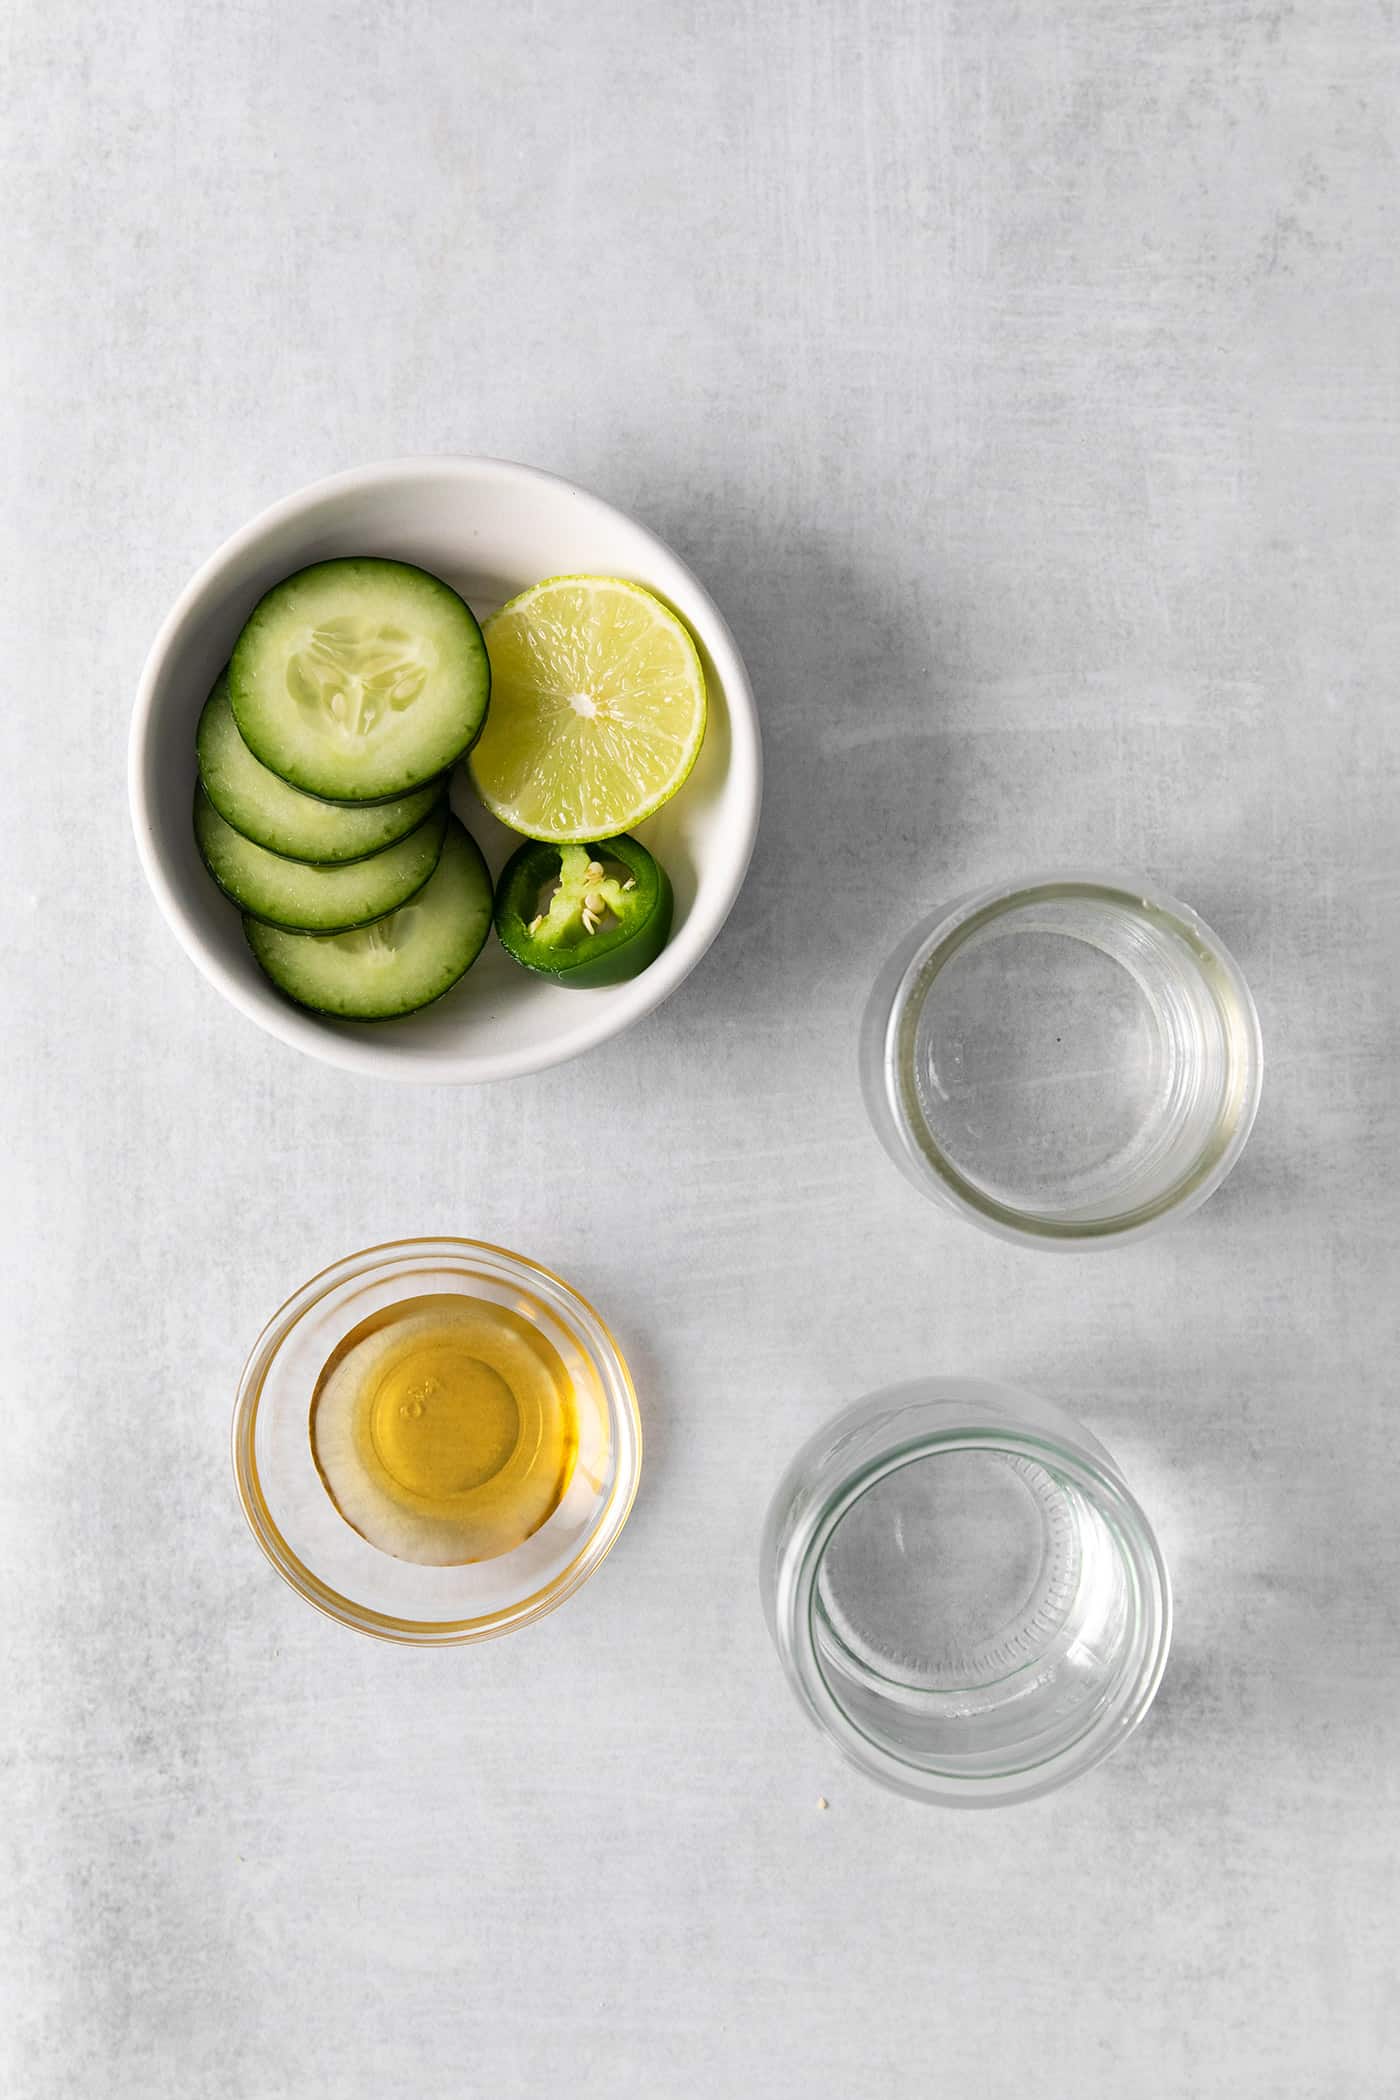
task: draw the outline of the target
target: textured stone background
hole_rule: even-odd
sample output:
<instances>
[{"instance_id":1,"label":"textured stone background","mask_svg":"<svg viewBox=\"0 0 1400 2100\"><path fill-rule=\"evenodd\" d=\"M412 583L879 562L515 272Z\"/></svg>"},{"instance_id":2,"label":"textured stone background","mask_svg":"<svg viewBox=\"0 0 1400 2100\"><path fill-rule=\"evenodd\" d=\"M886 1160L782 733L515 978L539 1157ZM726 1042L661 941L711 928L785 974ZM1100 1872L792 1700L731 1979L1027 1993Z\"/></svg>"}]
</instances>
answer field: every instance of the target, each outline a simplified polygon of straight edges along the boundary
<instances>
[{"instance_id":1,"label":"textured stone background","mask_svg":"<svg viewBox=\"0 0 1400 2100\"><path fill-rule=\"evenodd\" d=\"M1394 1957L1400 1854L1400 1455L1389 1419L1395 1382L1397 769L1400 21L1388 0L918 0L513 4L11 0L1 27L4 766L6 1391L0 1477L4 1791L0 2087L18 2100L709 2095L1368 2100L1400 2086ZM591 484L671 537L727 609L760 693L771 781L755 872L726 935L662 1013L586 1063L488 1091L385 1091L294 1057L227 1010L175 949L140 881L125 819L124 735L138 667L157 621L197 560L261 504L341 464L434 449L521 456ZM1015 1376L1070 1404L1113 1446L1157 1521L1178 1581L1179 1639L1158 1709L1121 1757L1060 1798L990 1818L921 1812L842 1771L787 1697L757 1612L753 1557L763 1504L787 1453L835 1403L926 1367ZM650 1464L631 1528L596 1584L546 1624L477 1653L397 1653L324 1624L278 1583L247 1538L229 1480L227 1418L244 1348L288 1286L353 1246L434 1229L514 1243L575 1277L626 1337L644 1400ZM854 1023L877 949L917 913L972 882L1063 859L1136 865L1197 905L1236 949L1258 992L1271 1068L1255 1141L1225 1192L1160 1243L1070 1263L1010 1249L936 1214L896 1178L865 1129L853 1075Z\"/></svg>"}]
</instances>

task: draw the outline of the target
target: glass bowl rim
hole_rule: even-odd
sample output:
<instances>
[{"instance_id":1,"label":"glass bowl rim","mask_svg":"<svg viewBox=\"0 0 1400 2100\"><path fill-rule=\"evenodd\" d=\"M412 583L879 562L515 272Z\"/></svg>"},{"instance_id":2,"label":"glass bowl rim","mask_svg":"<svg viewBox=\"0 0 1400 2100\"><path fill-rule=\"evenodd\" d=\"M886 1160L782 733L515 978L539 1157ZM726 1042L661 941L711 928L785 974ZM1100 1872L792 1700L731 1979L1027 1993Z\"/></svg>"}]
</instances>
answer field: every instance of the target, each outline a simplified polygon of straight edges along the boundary
<instances>
[{"instance_id":1,"label":"glass bowl rim","mask_svg":"<svg viewBox=\"0 0 1400 2100\"><path fill-rule=\"evenodd\" d=\"M492 1242L458 1235L432 1235L383 1242L337 1259L294 1290L265 1324L249 1352L239 1382L231 1432L234 1477L245 1520L266 1559L295 1593L324 1615L360 1633L406 1646L456 1646L501 1636L546 1615L570 1598L602 1563L623 1530L635 1500L641 1472L644 1433L628 1363L611 1329L584 1295L547 1266ZM506 1280L544 1287L547 1298L563 1305L578 1324L574 1336L597 1372L620 1457L612 1488L570 1563L541 1590L495 1612L465 1620L407 1620L355 1602L314 1574L281 1531L268 1506L255 1457L255 1432L262 1391L279 1350L296 1325L341 1283L418 1258L425 1263L466 1253L498 1266Z\"/></svg>"}]
</instances>

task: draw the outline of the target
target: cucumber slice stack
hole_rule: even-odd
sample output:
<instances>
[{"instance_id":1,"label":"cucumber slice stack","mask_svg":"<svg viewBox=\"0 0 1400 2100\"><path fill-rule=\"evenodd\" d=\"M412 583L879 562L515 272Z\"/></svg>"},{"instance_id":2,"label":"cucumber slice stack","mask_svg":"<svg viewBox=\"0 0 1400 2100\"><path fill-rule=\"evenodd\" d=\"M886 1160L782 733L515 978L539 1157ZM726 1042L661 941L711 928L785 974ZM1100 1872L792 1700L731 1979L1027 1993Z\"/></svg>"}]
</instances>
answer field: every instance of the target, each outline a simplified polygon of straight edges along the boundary
<instances>
[{"instance_id":1,"label":"cucumber slice stack","mask_svg":"<svg viewBox=\"0 0 1400 2100\"><path fill-rule=\"evenodd\" d=\"M481 852L448 810L446 771L480 733L489 697L490 667L475 618L456 592L419 568L366 557L320 563L277 584L256 606L202 711L196 741L200 782L193 811L196 842L210 876L243 914L248 943L265 974L292 1000L319 1013L381 1020L410 1012L441 996L475 961L491 924L492 888Z\"/></svg>"},{"instance_id":2,"label":"cucumber slice stack","mask_svg":"<svg viewBox=\"0 0 1400 2100\"><path fill-rule=\"evenodd\" d=\"M322 801L286 783L257 760L241 738L228 697L227 672L218 679L201 715L197 736L198 769L205 793L218 814L242 836L273 853L318 864L353 862L377 852L415 830L442 796L444 784L437 779L401 798L354 808Z\"/></svg>"},{"instance_id":3,"label":"cucumber slice stack","mask_svg":"<svg viewBox=\"0 0 1400 2100\"><path fill-rule=\"evenodd\" d=\"M297 1003L319 1013L348 1019L379 1020L410 1013L438 998L464 975L480 952L492 922L492 887L484 859L469 834L454 816L448 820L441 856L429 881L404 907L359 929L328 938L287 932L249 917L244 928L255 958L273 983Z\"/></svg>"},{"instance_id":4,"label":"cucumber slice stack","mask_svg":"<svg viewBox=\"0 0 1400 2100\"><path fill-rule=\"evenodd\" d=\"M196 795L195 838L207 869L227 896L248 915L291 931L331 933L357 928L398 909L426 883L438 863L445 831L446 805L442 799L409 837L375 854L343 865L318 865L281 856L243 837L224 821L202 790Z\"/></svg>"}]
</instances>

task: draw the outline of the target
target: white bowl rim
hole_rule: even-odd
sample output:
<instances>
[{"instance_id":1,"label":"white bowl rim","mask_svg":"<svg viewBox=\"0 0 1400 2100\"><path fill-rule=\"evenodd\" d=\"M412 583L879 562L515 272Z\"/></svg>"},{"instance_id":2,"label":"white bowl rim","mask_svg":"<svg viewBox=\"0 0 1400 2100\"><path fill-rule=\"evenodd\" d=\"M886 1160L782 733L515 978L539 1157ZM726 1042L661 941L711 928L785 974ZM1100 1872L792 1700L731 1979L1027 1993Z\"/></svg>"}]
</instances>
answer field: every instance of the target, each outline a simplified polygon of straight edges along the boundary
<instances>
[{"instance_id":1,"label":"white bowl rim","mask_svg":"<svg viewBox=\"0 0 1400 2100\"><path fill-rule=\"evenodd\" d=\"M164 618L147 654L139 680L128 740L128 794L132 826L142 870L163 916L191 961L236 1009L280 1041L341 1069L413 1083L474 1083L519 1076L570 1060L620 1033L658 1007L696 966L721 930L743 885L756 839L763 791L761 742L751 684L732 632L704 584L660 536L617 506L561 476L521 462L476 453L407 455L335 472L280 498L234 532L193 572ZM549 1041L519 1051L464 1055L459 1070L445 1057L418 1066L392 1044L342 1034L284 1001L269 987L250 991L207 944L156 850L144 765L156 691L167 656L218 575L267 533L336 493L374 489L406 474L451 480L465 472L508 475L548 487L624 523L689 585L704 609L704 624L693 623L718 672L731 731L727 779L738 785L741 827L728 865L696 900L683 925L651 967Z\"/></svg>"}]
</instances>

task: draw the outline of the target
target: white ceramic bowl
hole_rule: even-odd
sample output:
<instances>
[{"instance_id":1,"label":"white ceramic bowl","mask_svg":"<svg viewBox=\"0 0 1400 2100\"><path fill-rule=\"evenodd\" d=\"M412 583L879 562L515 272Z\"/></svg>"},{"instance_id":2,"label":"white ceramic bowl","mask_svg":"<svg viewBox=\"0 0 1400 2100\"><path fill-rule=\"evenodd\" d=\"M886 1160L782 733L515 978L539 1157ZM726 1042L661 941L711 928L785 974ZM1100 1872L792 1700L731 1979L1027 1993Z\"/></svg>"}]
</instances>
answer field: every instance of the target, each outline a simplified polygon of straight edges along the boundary
<instances>
[{"instance_id":1,"label":"white ceramic bowl","mask_svg":"<svg viewBox=\"0 0 1400 2100\"><path fill-rule=\"evenodd\" d=\"M139 684L129 747L130 802L137 847L157 903L190 958L236 1008L282 1041L341 1067L391 1079L470 1082L520 1075L573 1057L612 1037L655 1008L690 972L718 933L742 885L756 833L761 795L760 741L750 684L730 631L702 584L656 536L604 501L547 473L507 461L448 457L395 461L338 474L282 500L240 530L197 571L156 636ZM602 991L567 991L533 978L509 961L493 938L461 985L424 1012L387 1024L348 1023L319 1018L287 1003L261 975L243 938L239 917L204 873L193 842L194 731L203 701L254 603L276 581L310 562L353 553L400 557L441 575L464 594L480 618L530 583L560 573L616 574L651 588L685 618L699 646L709 687L710 717L701 756L678 796L638 831L669 872L677 899L673 936L658 960L635 980ZM519 839L485 815L459 767L453 803L497 874Z\"/></svg>"}]
</instances>

